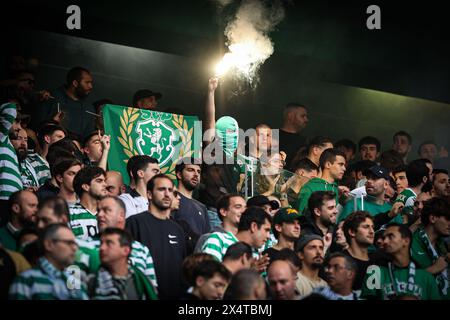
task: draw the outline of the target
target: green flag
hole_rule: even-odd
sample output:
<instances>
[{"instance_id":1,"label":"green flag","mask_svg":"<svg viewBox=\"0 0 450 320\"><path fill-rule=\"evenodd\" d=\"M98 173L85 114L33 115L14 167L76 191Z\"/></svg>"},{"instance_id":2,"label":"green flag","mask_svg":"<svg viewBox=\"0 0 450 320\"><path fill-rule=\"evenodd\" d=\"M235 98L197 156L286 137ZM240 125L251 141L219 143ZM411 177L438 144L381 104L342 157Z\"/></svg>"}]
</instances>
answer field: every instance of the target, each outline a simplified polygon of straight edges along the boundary
<instances>
[{"instance_id":1,"label":"green flag","mask_svg":"<svg viewBox=\"0 0 450 320\"><path fill-rule=\"evenodd\" d=\"M108 166L109 170L115 170L121 172L124 179L124 183L129 184L129 179L126 167L129 158L135 155L148 155L158 160L161 168L161 172L168 175L171 179L175 180L175 165L180 158L187 157L200 157L202 132L201 125L197 117L193 116L186 116L114 105L106 105L103 109L103 114L105 133L111 136L111 146L108 158Z\"/></svg>"}]
</instances>

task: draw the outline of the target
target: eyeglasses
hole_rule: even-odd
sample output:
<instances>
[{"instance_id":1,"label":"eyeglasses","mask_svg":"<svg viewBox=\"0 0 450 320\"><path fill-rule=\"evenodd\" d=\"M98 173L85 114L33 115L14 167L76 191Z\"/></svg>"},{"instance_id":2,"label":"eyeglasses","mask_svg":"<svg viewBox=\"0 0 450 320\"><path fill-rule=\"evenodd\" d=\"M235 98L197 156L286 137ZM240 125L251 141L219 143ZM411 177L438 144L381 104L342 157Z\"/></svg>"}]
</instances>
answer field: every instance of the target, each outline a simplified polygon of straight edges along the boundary
<instances>
[{"instance_id":1,"label":"eyeglasses","mask_svg":"<svg viewBox=\"0 0 450 320\"><path fill-rule=\"evenodd\" d=\"M73 240L59 239L53 239L54 242L62 242L69 246L74 246L78 247L78 246L77 242Z\"/></svg>"},{"instance_id":2,"label":"eyeglasses","mask_svg":"<svg viewBox=\"0 0 450 320\"><path fill-rule=\"evenodd\" d=\"M176 198L180 196L180 192L175 190L173 192L174 197Z\"/></svg>"}]
</instances>

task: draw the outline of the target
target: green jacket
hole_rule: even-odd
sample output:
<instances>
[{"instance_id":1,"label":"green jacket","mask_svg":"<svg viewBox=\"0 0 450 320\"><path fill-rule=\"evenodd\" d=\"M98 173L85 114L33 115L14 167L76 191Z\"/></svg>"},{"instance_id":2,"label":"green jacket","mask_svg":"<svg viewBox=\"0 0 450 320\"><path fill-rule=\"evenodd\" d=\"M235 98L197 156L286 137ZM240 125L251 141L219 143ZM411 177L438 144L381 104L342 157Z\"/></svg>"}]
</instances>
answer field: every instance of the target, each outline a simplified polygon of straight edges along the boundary
<instances>
[{"instance_id":1,"label":"green jacket","mask_svg":"<svg viewBox=\"0 0 450 320\"><path fill-rule=\"evenodd\" d=\"M7 224L7 225L1 228L0 229L0 244L1 244L7 249L13 251L17 251L17 240L18 232L14 232L11 228L9 224Z\"/></svg>"},{"instance_id":2,"label":"green jacket","mask_svg":"<svg viewBox=\"0 0 450 320\"><path fill-rule=\"evenodd\" d=\"M298 212L302 214L306 214L305 210L308 206L308 201L312 193L318 191L333 191L336 195L336 203L338 203L338 183L330 183L320 178L313 178L306 183L301 189L297 203Z\"/></svg>"}]
</instances>

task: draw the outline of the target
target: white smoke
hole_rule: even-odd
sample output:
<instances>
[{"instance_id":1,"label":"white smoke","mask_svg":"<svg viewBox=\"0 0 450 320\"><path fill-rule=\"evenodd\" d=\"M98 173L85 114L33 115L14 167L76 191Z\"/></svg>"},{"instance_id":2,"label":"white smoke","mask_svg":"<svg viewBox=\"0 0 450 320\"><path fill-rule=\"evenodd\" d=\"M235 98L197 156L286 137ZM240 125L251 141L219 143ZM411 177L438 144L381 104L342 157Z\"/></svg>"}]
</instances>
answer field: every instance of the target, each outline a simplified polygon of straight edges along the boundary
<instances>
[{"instance_id":1,"label":"white smoke","mask_svg":"<svg viewBox=\"0 0 450 320\"><path fill-rule=\"evenodd\" d=\"M218 75L224 75L228 70L233 71L233 76L239 80L246 80L252 87L256 86L258 77L257 73L261 65L273 54L274 50L273 44L269 36L269 34L274 28L284 17L284 9L280 1L270 1L270 7L261 1L255 0L244 0L226 27L224 33L227 39L227 44L229 51L224 57L217 67L216 71ZM220 0L221 4L232 1Z\"/></svg>"}]
</instances>

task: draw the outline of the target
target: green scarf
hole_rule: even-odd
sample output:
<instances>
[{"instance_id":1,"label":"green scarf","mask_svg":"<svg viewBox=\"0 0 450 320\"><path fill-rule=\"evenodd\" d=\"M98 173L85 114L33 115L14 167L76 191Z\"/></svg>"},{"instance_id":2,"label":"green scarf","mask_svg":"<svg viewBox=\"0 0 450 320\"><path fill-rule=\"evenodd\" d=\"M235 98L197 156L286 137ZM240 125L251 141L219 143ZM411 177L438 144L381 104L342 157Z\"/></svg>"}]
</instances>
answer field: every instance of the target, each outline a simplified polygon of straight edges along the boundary
<instances>
[{"instance_id":1,"label":"green scarf","mask_svg":"<svg viewBox=\"0 0 450 320\"><path fill-rule=\"evenodd\" d=\"M433 265L439 258L438 253L431 243L431 242L423 227L418 229L420 239L422 240L423 244L425 244L428 255L432 257ZM445 269L435 277L439 289L444 296L446 296L448 292L449 286L449 282L447 269ZM439 250L439 252L444 253L447 251L443 242L441 241L437 241L436 246Z\"/></svg>"},{"instance_id":2,"label":"green scarf","mask_svg":"<svg viewBox=\"0 0 450 320\"><path fill-rule=\"evenodd\" d=\"M388 264L388 268L389 272L390 282L388 285L389 289L388 292L394 292L396 297L403 295L401 294L406 292L403 290L399 287L399 283L396 280L394 274L395 266L390 261ZM415 281L416 268L415 263L411 261L408 267L408 278L407 289L406 287L407 292L414 293Z\"/></svg>"}]
</instances>

